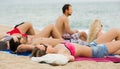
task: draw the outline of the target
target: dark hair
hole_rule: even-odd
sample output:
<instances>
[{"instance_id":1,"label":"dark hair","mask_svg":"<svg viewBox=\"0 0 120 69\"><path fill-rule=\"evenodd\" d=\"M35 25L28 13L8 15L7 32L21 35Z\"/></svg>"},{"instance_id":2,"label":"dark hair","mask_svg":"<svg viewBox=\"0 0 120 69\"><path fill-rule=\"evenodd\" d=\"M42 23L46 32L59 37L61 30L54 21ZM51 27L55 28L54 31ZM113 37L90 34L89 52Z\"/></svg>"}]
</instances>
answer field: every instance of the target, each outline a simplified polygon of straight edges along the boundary
<instances>
[{"instance_id":1,"label":"dark hair","mask_svg":"<svg viewBox=\"0 0 120 69\"><path fill-rule=\"evenodd\" d=\"M68 7L72 5L69 4L65 4L62 9L63 13L66 13L64 12L70 8Z\"/></svg>"},{"instance_id":2,"label":"dark hair","mask_svg":"<svg viewBox=\"0 0 120 69\"><path fill-rule=\"evenodd\" d=\"M15 52L17 48L21 43L19 42L15 42L13 38L9 41L10 49L11 50L14 52Z\"/></svg>"},{"instance_id":3,"label":"dark hair","mask_svg":"<svg viewBox=\"0 0 120 69\"><path fill-rule=\"evenodd\" d=\"M7 35L2 37L4 40L2 41L0 41L0 50L7 50L8 46L8 40L9 42L12 38L13 37Z\"/></svg>"},{"instance_id":4,"label":"dark hair","mask_svg":"<svg viewBox=\"0 0 120 69\"><path fill-rule=\"evenodd\" d=\"M31 57L34 57L32 56L36 57L40 57L46 54L47 47L48 46L44 44L40 44L43 45L45 48L45 50L42 50L37 47L35 47L32 51Z\"/></svg>"},{"instance_id":5,"label":"dark hair","mask_svg":"<svg viewBox=\"0 0 120 69\"><path fill-rule=\"evenodd\" d=\"M46 54L46 51L44 50L38 49L38 47L35 47L32 51L31 57L40 57Z\"/></svg>"},{"instance_id":6,"label":"dark hair","mask_svg":"<svg viewBox=\"0 0 120 69\"><path fill-rule=\"evenodd\" d=\"M44 50L39 49L36 53L36 57L40 57L46 54L46 51Z\"/></svg>"},{"instance_id":7,"label":"dark hair","mask_svg":"<svg viewBox=\"0 0 120 69\"><path fill-rule=\"evenodd\" d=\"M6 41L0 41L0 50L7 50L7 46L8 48L7 43Z\"/></svg>"}]
</instances>

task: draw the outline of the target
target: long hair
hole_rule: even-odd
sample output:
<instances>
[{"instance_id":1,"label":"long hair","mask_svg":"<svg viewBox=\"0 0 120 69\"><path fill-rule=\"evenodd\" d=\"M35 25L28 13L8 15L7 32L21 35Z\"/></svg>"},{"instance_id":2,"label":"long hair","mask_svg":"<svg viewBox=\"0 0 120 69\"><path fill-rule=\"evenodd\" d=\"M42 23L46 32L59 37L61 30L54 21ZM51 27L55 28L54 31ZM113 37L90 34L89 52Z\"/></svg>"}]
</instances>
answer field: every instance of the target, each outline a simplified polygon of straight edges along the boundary
<instances>
[{"instance_id":1,"label":"long hair","mask_svg":"<svg viewBox=\"0 0 120 69\"><path fill-rule=\"evenodd\" d=\"M8 47L7 42L8 41L0 41L0 51L3 50L7 50Z\"/></svg>"},{"instance_id":2,"label":"long hair","mask_svg":"<svg viewBox=\"0 0 120 69\"><path fill-rule=\"evenodd\" d=\"M32 51L32 53L30 57L40 57L46 54L46 51L44 50L38 49L38 47L35 47Z\"/></svg>"},{"instance_id":3,"label":"long hair","mask_svg":"<svg viewBox=\"0 0 120 69\"><path fill-rule=\"evenodd\" d=\"M0 43L0 50L7 50L8 48L8 43L12 38L13 37L7 35L5 36L4 36L1 38L5 40L1 40Z\"/></svg>"},{"instance_id":4,"label":"long hair","mask_svg":"<svg viewBox=\"0 0 120 69\"><path fill-rule=\"evenodd\" d=\"M91 42L97 38L97 34L100 32L101 26L102 25L100 20L97 19L95 20L90 24L88 36L87 42L91 43L89 42Z\"/></svg>"},{"instance_id":5,"label":"long hair","mask_svg":"<svg viewBox=\"0 0 120 69\"><path fill-rule=\"evenodd\" d=\"M21 43L19 42L15 42L13 38L9 41L10 49L11 50L14 52L15 52L17 48Z\"/></svg>"}]
</instances>

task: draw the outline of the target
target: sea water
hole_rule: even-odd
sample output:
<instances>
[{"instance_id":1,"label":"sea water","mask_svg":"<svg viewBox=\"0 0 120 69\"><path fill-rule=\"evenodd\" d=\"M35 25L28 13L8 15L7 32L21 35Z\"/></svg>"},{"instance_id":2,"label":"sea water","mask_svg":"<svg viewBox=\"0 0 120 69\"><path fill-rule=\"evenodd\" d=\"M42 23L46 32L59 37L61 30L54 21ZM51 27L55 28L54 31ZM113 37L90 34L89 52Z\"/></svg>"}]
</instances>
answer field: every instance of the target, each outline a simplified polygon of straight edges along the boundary
<instances>
[{"instance_id":1,"label":"sea water","mask_svg":"<svg viewBox=\"0 0 120 69\"><path fill-rule=\"evenodd\" d=\"M119 28L120 30L120 1L112 2L106 1L108 2L84 2L78 1L76 0L71 2L67 0L68 1L60 0L43 0L45 1L39 0L0 0L0 25L4 25L13 26L19 23L26 21L31 22L34 27L34 28L38 29L42 29L43 28L47 25L51 23L54 24L56 23L56 19L61 15L62 15L62 8L64 4L69 3L72 5L73 11L72 15L69 18L70 25L72 29L85 30L89 28L90 23L91 23L96 19L100 19L102 21L103 27L104 30L108 30L112 28Z\"/></svg>"}]
</instances>

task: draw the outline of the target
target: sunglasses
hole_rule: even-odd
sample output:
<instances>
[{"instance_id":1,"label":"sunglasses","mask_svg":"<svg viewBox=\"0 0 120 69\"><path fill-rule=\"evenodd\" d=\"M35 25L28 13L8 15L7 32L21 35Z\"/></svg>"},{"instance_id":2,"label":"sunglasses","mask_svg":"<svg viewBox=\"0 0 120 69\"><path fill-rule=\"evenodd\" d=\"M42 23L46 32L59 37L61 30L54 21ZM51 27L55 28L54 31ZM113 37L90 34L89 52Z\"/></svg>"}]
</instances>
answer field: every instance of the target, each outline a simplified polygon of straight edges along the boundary
<instances>
[{"instance_id":1,"label":"sunglasses","mask_svg":"<svg viewBox=\"0 0 120 69\"><path fill-rule=\"evenodd\" d=\"M48 46L42 43L39 45L43 45L45 48L45 54L47 50L47 48Z\"/></svg>"}]
</instances>

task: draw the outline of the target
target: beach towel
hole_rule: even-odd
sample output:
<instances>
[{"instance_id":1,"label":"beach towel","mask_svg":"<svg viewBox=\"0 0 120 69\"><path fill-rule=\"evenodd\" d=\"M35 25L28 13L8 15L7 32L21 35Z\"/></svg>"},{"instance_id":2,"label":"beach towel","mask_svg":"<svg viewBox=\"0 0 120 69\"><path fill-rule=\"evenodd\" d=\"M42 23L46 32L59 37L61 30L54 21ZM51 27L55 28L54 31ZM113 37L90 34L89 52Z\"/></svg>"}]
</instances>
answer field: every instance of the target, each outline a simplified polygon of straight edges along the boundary
<instances>
[{"instance_id":1,"label":"beach towel","mask_svg":"<svg viewBox=\"0 0 120 69\"><path fill-rule=\"evenodd\" d=\"M120 63L120 55L118 55L116 56L116 55L107 56L105 58L87 58L87 57L77 57L75 58L75 61L96 61L96 62L114 62L114 63ZM56 64L56 65L64 65L68 63L68 60L64 56L62 58L58 58L61 57L61 55L54 55L53 54L51 55L50 54L46 56L46 58L44 59L46 63L55 65ZM11 54L16 56L30 56L31 55L31 52L17 53L17 54L13 54L13 52L11 50L0 51L0 52L5 52L5 53ZM39 59L38 57L36 58L34 57L34 58L32 58L33 59L33 61L36 61L37 60L37 62L39 62L42 61L43 59L41 60L41 57L40 60ZM51 57L54 57L54 58L47 58L51 56ZM64 59L64 61L61 61L62 59ZM49 60L52 60L52 61L49 61ZM48 62L46 62L47 60ZM42 58L43 58L43 57ZM39 61L38 60L39 60ZM60 61L60 62L59 61ZM55 63L56 62L56 63Z\"/></svg>"},{"instance_id":2,"label":"beach towel","mask_svg":"<svg viewBox=\"0 0 120 69\"><path fill-rule=\"evenodd\" d=\"M30 56L31 54L31 52L27 52L19 53L14 53L10 50L2 50L4 51L0 51L0 52L4 52L5 53L14 55L19 56Z\"/></svg>"},{"instance_id":3,"label":"beach towel","mask_svg":"<svg viewBox=\"0 0 120 69\"><path fill-rule=\"evenodd\" d=\"M81 57L77 57L76 56L75 61L90 61L103 62L109 62L120 63L120 57L114 56L107 56L104 58L93 58Z\"/></svg>"}]
</instances>

